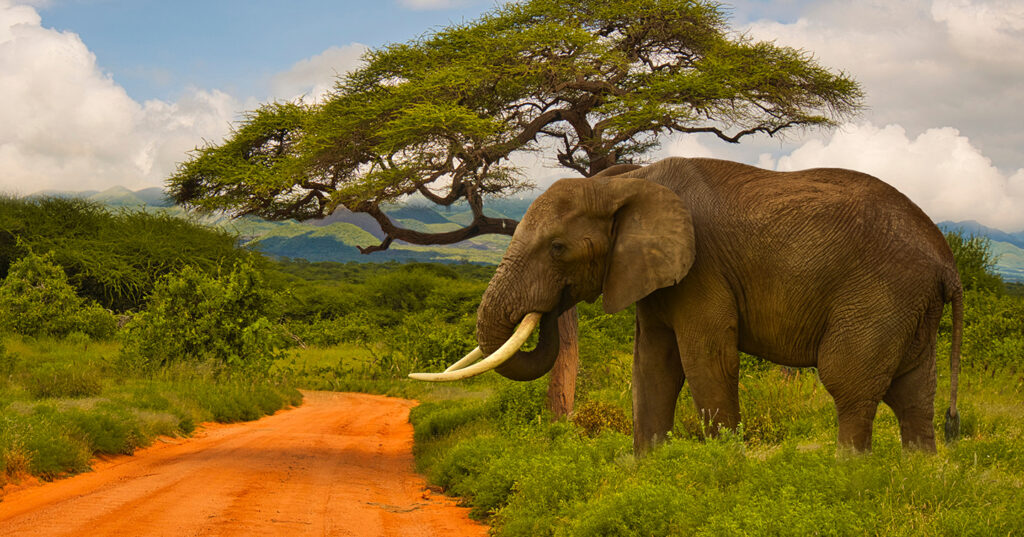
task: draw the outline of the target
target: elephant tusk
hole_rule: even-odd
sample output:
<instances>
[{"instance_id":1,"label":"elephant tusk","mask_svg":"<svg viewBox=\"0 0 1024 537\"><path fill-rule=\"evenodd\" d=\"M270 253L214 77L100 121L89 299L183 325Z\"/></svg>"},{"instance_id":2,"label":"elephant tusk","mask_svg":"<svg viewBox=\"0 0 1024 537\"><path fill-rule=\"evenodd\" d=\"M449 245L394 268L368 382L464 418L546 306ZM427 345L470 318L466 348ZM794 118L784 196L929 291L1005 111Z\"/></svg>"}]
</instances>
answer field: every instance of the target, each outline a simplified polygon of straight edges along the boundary
<instances>
[{"instance_id":1,"label":"elephant tusk","mask_svg":"<svg viewBox=\"0 0 1024 537\"><path fill-rule=\"evenodd\" d=\"M484 356L480 347L478 346L463 358L454 363L445 370L445 372L449 372L463 368L475 362Z\"/></svg>"},{"instance_id":2,"label":"elephant tusk","mask_svg":"<svg viewBox=\"0 0 1024 537\"><path fill-rule=\"evenodd\" d=\"M478 362L460 369L453 369L454 365L443 373L410 373L408 377L417 380L438 382L459 380L478 375L496 368L516 354L539 323L542 314L534 312L525 316L514 333L499 349L489 356ZM457 363L468 362L468 358L473 354L472 352Z\"/></svg>"}]
</instances>

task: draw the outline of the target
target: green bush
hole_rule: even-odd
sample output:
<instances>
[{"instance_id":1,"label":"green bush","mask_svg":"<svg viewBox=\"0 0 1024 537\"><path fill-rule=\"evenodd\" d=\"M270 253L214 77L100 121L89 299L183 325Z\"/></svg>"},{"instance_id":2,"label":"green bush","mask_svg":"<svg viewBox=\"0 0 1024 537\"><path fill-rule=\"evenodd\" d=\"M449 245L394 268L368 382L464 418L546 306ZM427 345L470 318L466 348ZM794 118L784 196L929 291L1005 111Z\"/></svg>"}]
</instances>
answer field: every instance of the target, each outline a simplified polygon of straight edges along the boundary
<instances>
[{"instance_id":1,"label":"green bush","mask_svg":"<svg viewBox=\"0 0 1024 537\"><path fill-rule=\"evenodd\" d=\"M119 313L140 308L159 277L189 265L212 275L220 267L251 257L251 252L236 248L236 236L165 212L119 211L111 212L94 202L81 199L60 197L20 199L0 195L0 277L4 277L13 263L31 252L53 252L53 261L64 269L70 283L81 295Z\"/></svg>"},{"instance_id":2,"label":"green bush","mask_svg":"<svg viewBox=\"0 0 1024 537\"><path fill-rule=\"evenodd\" d=\"M946 239L954 255L962 284L965 289L1001 293L1004 289L1002 278L994 272L994 266L997 260L992 253L990 239L983 236L967 235L961 230L944 233Z\"/></svg>"},{"instance_id":3,"label":"green bush","mask_svg":"<svg viewBox=\"0 0 1024 537\"><path fill-rule=\"evenodd\" d=\"M505 427L515 427L531 423L539 423L546 420L550 413L546 407L546 397L547 383L542 381L535 381L531 382L506 382L502 383L493 397L494 414Z\"/></svg>"},{"instance_id":4,"label":"green bush","mask_svg":"<svg viewBox=\"0 0 1024 537\"><path fill-rule=\"evenodd\" d=\"M1003 296L977 291L968 291L965 297L965 317L962 353L964 364L969 367L974 366L984 369L1012 368L1018 370L1024 369L1024 299L1019 297Z\"/></svg>"},{"instance_id":5,"label":"green bush","mask_svg":"<svg viewBox=\"0 0 1024 537\"><path fill-rule=\"evenodd\" d=\"M33 337L46 336L63 337L73 332L80 332L97 339L111 338L116 329L116 321L112 313L76 295L63 270L53 262L53 256L50 252L42 256L29 253L11 265L10 270L0 286L0 330Z\"/></svg>"},{"instance_id":6,"label":"green bush","mask_svg":"<svg viewBox=\"0 0 1024 537\"><path fill-rule=\"evenodd\" d=\"M176 361L196 362L210 360L225 367L266 374L273 361L282 357L285 341L278 325L270 320L278 318L278 297L263 285L260 274L250 262L238 263L225 277L214 279L188 265L177 273L165 276L158 281L145 311L133 317L124 329L123 363L145 369L167 366Z\"/></svg>"}]
</instances>

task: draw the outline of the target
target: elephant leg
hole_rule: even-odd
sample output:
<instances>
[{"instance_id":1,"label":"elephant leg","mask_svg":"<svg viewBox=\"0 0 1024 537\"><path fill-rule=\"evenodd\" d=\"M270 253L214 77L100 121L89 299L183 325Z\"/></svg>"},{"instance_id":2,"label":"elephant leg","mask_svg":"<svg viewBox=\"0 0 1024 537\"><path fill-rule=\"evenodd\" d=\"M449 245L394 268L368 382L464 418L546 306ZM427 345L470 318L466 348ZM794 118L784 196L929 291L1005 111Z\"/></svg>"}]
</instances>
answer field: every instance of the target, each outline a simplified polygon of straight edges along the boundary
<instances>
[{"instance_id":1,"label":"elephant leg","mask_svg":"<svg viewBox=\"0 0 1024 537\"><path fill-rule=\"evenodd\" d=\"M935 435L933 422L934 412L934 399L936 388L936 335L940 318L942 314L942 302L935 302L925 312L913 345L906 358L911 367L907 372L900 371L894 379L884 397L884 402L892 408L900 424L902 442L905 449L919 449L935 452Z\"/></svg>"},{"instance_id":2,"label":"elephant leg","mask_svg":"<svg viewBox=\"0 0 1024 537\"><path fill-rule=\"evenodd\" d=\"M904 449L920 449L932 452L936 450L933 420L934 414L934 396L936 387L935 364L933 359L920 364L914 369L894 379L884 398L885 403L892 408L900 424L901 438Z\"/></svg>"},{"instance_id":3,"label":"elephant leg","mask_svg":"<svg viewBox=\"0 0 1024 537\"><path fill-rule=\"evenodd\" d=\"M673 425L676 403L685 378L676 343L675 335L671 328L654 320L641 302L637 309L632 388L634 448L635 454L647 453L654 445L663 440Z\"/></svg>"},{"instance_id":4,"label":"elephant leg","mask_svg":"<svg viewBox=\"0 0 1024 537\"><path fill-rule=\"evenodd\" d=\"M905 346L898 338L891 338L891 334L902 333L878 323L865 329L850 330L840 328L857 325L839 322L827 332L819 349L818 364L819 377L825 387L834 398L838 416L838 445L858 451L868 451L871 447L873 422L879 404L889 388L898 358L903 353ZM864 318L864 314L857 314L861 324Z\"/></svg>"},{"instance_id":5,"label":"elephant leg","mask_svg":"<svg viewBox=\"0 0 1024 537\"><path fill-rule=\"evenodd\" d=\"M712 436L716 436L722 428L735 429L740 422L738 391L738 351L734 351L736 359L730 360L725 356L715 356L713 366L695 372L689 376L691 394L703 421L705 428ZM735 361L735 368L730 364ZM681 351L684 355L687 351ZM688 366L684 365L688 372Z\"/></svg>"},{"instance_id":6,"label":"elephant leg","mask_svg":"<svg viewBox=\"0 0 1024 537\"><path fill-rule=\"evenodd\" d=\"M679 350L691 393L706 430L712 435L717 435L721 428L735 429L740 420L738 391L739 357L735 336L736 332L735 328L716 326L691 329L688 335L682 335L678 340Z\"/></svg>"}]
</instances>

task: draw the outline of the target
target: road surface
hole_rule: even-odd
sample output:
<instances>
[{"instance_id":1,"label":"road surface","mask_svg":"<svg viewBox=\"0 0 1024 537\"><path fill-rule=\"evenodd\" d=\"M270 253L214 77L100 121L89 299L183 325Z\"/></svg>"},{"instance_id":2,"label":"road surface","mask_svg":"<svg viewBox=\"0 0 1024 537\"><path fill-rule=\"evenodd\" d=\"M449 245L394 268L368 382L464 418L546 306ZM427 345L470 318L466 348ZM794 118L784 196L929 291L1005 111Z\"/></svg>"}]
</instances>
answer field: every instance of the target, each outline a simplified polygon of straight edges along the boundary
<instances>
[{"instance_id":1,"label":"road surface","mask_svg":"<svg viewBox=\"0 0 1024 537\"><path fill-rule=\"evenodd\" d=\"M7 493L0 502L0 536L285 536L485 536L488 528L467 518L468 510L456 506L454 500L428 490L422 478L415 474L412 453L412 428L407 419L413 401L360 394L309 392L303 406L244 424L208 426L191 438L162 440L130 457L117 457L97 464L92 472Z\"/></svg>"}]
</instances>

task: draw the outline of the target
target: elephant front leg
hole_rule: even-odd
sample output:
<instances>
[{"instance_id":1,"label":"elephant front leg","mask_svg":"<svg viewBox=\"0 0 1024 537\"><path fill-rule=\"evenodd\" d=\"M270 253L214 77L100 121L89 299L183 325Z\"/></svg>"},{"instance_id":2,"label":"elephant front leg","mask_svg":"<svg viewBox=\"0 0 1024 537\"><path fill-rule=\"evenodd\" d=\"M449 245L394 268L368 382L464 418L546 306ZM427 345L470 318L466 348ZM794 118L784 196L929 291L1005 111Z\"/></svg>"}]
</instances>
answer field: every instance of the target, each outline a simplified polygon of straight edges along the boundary
<instances>
[{"instance_id":1,"label":"elephant front leg","mask_svg":"<svg viewBox=\"0 0 1024 537\"><path fill-rule=\"evenodd\" d=\"M656 444L663 441L673 425L676 403L685 378L674 333L671 329L650 319L641 305L637 312L632 384L634 452L639 455L647 452Z\"/></svg>"}]
</instances>

